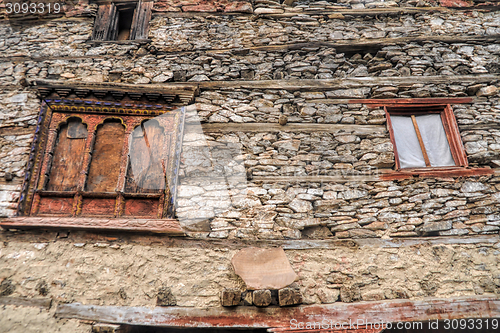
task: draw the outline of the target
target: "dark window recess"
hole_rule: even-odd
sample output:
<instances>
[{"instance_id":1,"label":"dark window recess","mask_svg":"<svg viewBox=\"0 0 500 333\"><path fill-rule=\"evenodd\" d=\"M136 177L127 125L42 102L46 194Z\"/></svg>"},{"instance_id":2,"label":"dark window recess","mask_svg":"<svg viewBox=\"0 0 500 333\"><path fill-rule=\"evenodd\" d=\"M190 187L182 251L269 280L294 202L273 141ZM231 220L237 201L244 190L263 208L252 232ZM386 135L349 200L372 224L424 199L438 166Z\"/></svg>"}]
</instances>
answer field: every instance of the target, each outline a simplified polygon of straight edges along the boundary
<instances>
[{"instance_id":1,"label":"dark window recess","mask_svg":"<svg viewBox=\"0 0 500 333\"><path fill-rule=\"evenodd\" d=\"M94 40L134 40L147 39L149 28L149 22L151 18L151 13L153 1L140 1L138 2L116 2L100 5L96 16L92 38Z\"/></svg>"}]
</instances>

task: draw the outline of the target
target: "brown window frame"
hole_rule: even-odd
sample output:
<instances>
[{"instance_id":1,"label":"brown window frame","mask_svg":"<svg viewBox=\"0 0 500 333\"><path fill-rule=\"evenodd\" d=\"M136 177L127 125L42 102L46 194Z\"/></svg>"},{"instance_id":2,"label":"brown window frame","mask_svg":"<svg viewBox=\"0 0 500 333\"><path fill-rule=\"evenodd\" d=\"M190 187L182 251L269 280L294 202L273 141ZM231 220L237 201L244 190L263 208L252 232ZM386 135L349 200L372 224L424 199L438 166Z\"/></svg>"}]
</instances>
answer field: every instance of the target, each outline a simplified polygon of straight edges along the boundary
<instances>
[{"instance_id":1,"label":"brown window frame","mask_svg":"<svg viewBox=\"0 0 500 333\"><path fill-rule=\"evenodd\" d=\"M395 162L395 167L397 171L419 171L461 169L468 167L468 162L464 146L463 145L457 122L450 104L442 105L429 105L408 104L404 105L397 105L389 106L385 105L384 109L387 121L387 126L392 144L394 148ZM417 125L414 115L424 115L426 114L440 114L442 122L450 148L451 153L456 166L438 167L434 167L430 166ZM391 115L413 116L412 118L422 151L427 167L423 168L401 168L399 158L398 149L395 140L394 131L391 119Z\"/></svg>"},{"instance_id":2,"label":"brown window frame","mask_svg":"<svg viewBox=\"0 0 500 333\"><path fill-rule=\"evenodd\" d=\"M153 3L153 0L140 0L138 1L106 1L98 2L99 7L95 19L93 32L91 41L104 41L147 40L149 29L149 23L151 19ZM120 23L119 21L125 12L133 9L132 21L129 28L128 38L124 39L118 39L120 33L119 29Z\"/></svg>"}]
</instances>

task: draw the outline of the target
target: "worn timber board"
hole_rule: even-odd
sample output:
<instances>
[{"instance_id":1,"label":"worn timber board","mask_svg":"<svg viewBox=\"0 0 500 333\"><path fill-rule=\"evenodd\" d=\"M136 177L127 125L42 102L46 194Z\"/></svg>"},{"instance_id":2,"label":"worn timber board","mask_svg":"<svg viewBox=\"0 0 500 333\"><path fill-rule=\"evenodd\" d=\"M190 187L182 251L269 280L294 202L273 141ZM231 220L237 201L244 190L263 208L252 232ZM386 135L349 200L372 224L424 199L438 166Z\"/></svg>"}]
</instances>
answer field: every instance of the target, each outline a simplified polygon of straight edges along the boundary
<instances>
[{"instance_id":1,"label":"worn timber board","mask_svg":"<svg viewBox=\"0 0 500 333\"><path fill-rule=\"evenodd\" d=\"M0 226L7 229L47 228L71 229L94 230L128 231L137 232L159 233L171 236L184 236L185 234L178 221L173 219L129 219L121 218L113 219L73 217L13 217L0 220Z\"/></svg>"},{"instance_id":2,"label":"worn timber board","mask_svg":"<svg viewBox=\"0 0 500 333\"><path fill-rule=\"evenodd\" d=\"M48 298L31 298L17 297L13 297L7 296L9 297L0 297L0 304L5 305L10 305L28 307L38 307L46 309L48 309L51 307L52 299Z\"/></svg>"},{"instance_id":3,"label":"worn timber board","mask_svg":"<svg viewBox=\"0 0 500 333\"><path fill-rule=\"evenodd\" d=\"M248 89L271 89L276 90L281 89L303 91L313 90L318 91L364 87L370 87L383 85L394 86L405 85L417 83L451 84L456 83L464 84L469 83L484 83L500 80L500 75L496 74L487 74L483 75L467 75L445 76L401 77L388 77L384 78L374 77L351 78L341 79L312 79L241 81L221 81L189 82L172 82L161 84L149 84L145 85L137 84L115 83L80 83L76 84L57 80L36 80L36 86L45 86L56 89L63 88L100 90L130 92L128 91L165 93L170 90L179 92L182 91L195 93L195 88L206 89L230 88L237 89L243 88Z\"/></svg>"},{"instance_id":4,"label":"worn timber board","mask_svg":"<svg viewBox=\"0 0 500 333\"><path fill-rule=\"evenodd\" d=\"M351 133L355 135L382 134L387 134L386 127L382 125L362 125L340 124L294 123L289 123L283 126L276 123L208 123L206 124L202 124L202 128L205 133L224 132L305 132L309 133L326 132L337 132L341 131L347 133ZM187 132L196 128L199 125L187 125L186 128Z\"/></svg>"},{"instance_id":5,"label":"worn timber board","mask_svg":"<svg viewBox=\"0 0 500 333\"><path fill-rule=\"evenodd\" d=\"M285 308L275 307L260 308L252 307L238 307L231 309L217 307L207 308L163 307L150 308L144 307L98 306L77 303L69 304L59 304L54 315L59 318L69 318L110 323L158 326L187 327L239 327L270 328L289 327L291 318L304 322L319 322L323 320L346 321L362 318L371 322L427 321L427 320L473 318L495 318L500 317L500 300L498 296L467 296L443 299L435 298L428 298L420 300L393 300L351 303L337 303L325 305L314 305Z\"/></svg>"}]
</instances>

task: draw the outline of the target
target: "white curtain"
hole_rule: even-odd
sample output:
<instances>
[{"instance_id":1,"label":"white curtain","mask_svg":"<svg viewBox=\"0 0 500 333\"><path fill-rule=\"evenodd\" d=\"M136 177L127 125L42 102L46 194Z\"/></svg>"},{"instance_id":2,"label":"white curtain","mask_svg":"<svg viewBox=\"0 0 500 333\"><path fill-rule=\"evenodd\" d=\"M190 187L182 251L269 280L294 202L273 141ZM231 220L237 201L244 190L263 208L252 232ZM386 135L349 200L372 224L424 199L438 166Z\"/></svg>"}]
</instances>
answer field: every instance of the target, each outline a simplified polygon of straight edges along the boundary
<instances>
[{"instance_id":1,"label":"white curtain","mask_svg":"<svg viewBox=\"0 0 500 333\"><path fill-rule=\"evenodd\" d=\"M432 167L447 166L455 166L441 118L440 114L429 114L425 115L416 116L417 122L427 154ZM391 116L392 125L401 168L411 168L426 167L418 139L410 116Z\"/></svg>"}]
</instances>

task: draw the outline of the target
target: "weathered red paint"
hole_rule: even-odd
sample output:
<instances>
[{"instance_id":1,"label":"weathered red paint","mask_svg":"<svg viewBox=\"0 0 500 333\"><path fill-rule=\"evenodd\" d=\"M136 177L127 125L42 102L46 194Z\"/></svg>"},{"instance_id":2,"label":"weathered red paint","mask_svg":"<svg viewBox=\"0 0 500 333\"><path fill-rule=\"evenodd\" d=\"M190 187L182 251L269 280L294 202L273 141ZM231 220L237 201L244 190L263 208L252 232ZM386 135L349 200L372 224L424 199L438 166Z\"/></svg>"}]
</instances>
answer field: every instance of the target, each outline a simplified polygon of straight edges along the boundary
<instances>
[{"instance_id":1,"label":"weathered red paint","mask_svg":"<svg viewBox=\"0 0 500 333\"><path fill-rule=\"evenodd\" d=\"M440 5L443 7L470 7L474 5L474 2L470 1L458 0L440 0Z\"/></svg>"},{"instance_id":2,"label":"weathered red paint","mask_svg":"<svg viewBox=\"0 0 500 333\"><path fill-rule=\"evenodd\" d=\"M494 173L494 169L484 168L456 168L450 169L430 168L424 169L405 169L400 171L396 171L389 173L385 173L380 175L380 179L385 180L389 180L408 179L414 177L428 178L429 177L468 177L486 175L490 175Z\"/></svg>"},{"instance_id":3,"label":"weathered red paint","mask_svg":"<svg viewBox=\"0 0 500 333\"><path fill-rule=\"evenodd\" d=\"M275 328L268 329L269 332L276 332L299 333L377 333L382 332L385 328L372 328L364 326L356 326L356 329L314 329L308 330L310 329L293 330L285 328L279 328L273 329Z\"/></svg>"},{"instance_id":4,"label":"weathered red paint","mask_svg":"<svg viewBox=\"0 0 500 333\"><path fill-rule=\"evenodd\" d=\"M173 219L152 219L144 218L140 219L134 218L113 218L77 217L16 217L12 218L7 218L0 220L0 227L8 229L51 228L65 229L102 230L123 231L142 232L159 233L171 236L184 236L185 234L178 221Z\"/></svg>"},{"instance_id":5,"label":"weathered red paint","mask_svg":"<svg viewBox=\"0 0 500 333\"><path fill-rule=\"evenodd\" d=\"M251 13L253 10L251 3L246 1L215 0L214 1L204 0L162 0L158 1L155 1L153 9L155 11L172 11L195 12L244 12Z\"/></svg>"},{"instance_id":6,"label":"weathered red paint","mask_svg":"<svg viewBox=\"0 0 500 333\"><path fill-rule=\"evenodd\" d=\"M70 216L72 212L73 202L73 197L68 198L56 197L41 197L39 206L37 208L37 215L48 215L46 214L54 215L61 215Z\"/></svg>"},{"instance_id":7,"label":"weathered red paint","mask_svg":"<svg viewBox=\"0 0 500 333\"><path fill-rule=\"evenodd\" d=\"M115 199L103 198L83 198L81 216L108 216L113 217L114 213L115 203Z\"/></svg>"},{"instance_id":8,"label":"weathered red paint","mask_svg":"<svg viewBox=\"0 0 500 333\"><path fill-rule=\"evenodd\" d=\"M254 307L216 308L156 307L157 308L104 306L83 305L78 303L70 304L59 304L56 310L56 318L70 318L112 323L157 326L188 327L245 327L282 329L292 331L298 329L290 325L290 320L294 318L298 322L320 322L324 320L330 320L334 322L346 322L362 318L368 322L379 322L422 321L442 319L481 318L496 318L500 316L500 299L496 296L469 296L444 299L430 298L419 300L392 300L351 303L336 303L324 305L316 305L289 307L282 308L276 307L258 308Z\"/></svg>"},{"instance_id":9,"label":"weathered red paint","mask_svg":"<svg viewBox=\"0 0 500 333\"><path fill-rule=\"evenodd\" d=\"M159 203L158 199L129 199L129 198L125 200L125 207L124 216L152 217L153 218L157 216L158 207Z\"/></svg>"}]
</instances>

